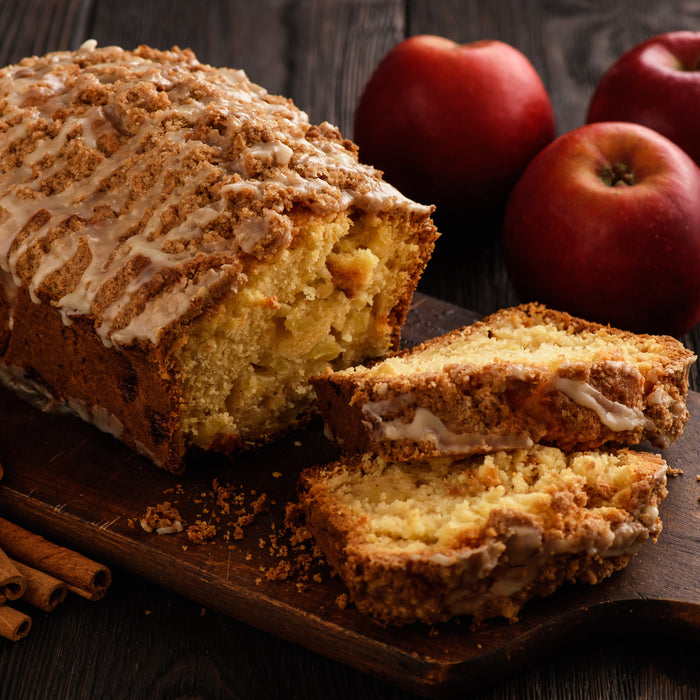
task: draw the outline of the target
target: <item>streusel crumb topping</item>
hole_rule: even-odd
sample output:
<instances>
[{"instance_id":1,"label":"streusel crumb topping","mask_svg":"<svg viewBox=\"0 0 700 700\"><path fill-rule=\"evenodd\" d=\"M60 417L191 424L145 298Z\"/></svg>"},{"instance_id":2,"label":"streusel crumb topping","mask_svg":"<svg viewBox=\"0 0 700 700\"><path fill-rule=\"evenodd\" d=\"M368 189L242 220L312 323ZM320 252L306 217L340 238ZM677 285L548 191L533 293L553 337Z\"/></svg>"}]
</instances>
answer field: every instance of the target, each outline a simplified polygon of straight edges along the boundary
<instances>
[{"instance_id":1,"label":"streusel crumb topping","mask_svg":"<svg viewBox=\"0 0 700 700\"><path fill-rule=\"evenodd\" d=\"M311 125L306 114L287 99L269 94L238 70L219 69L200 63L190 50L159 51L143 46L131 52L117 47L98 48L91 40L75 52L61 52L25 59L0 71L0 274L27 288L35 301L46 301L57 307L66 323L83 314L91 317L105 345L160 341L167 328L195 316L207 303L242 284L255 261L270 259L291 244L296 234L290 212L302 208L321 215L351 209L377 214L399 206L411 217L426 218L431 210L401 196L373 169L358 162L357 148L329 124Z\"/></svg>"}]
</instances>

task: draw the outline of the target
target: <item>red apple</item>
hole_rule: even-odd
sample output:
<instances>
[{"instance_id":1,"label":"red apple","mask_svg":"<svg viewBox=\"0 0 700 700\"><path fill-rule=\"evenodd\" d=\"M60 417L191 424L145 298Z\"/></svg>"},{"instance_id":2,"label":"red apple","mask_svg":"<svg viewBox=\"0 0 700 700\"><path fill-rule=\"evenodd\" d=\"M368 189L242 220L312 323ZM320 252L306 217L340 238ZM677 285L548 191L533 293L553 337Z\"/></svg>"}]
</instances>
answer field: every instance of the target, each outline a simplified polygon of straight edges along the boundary
<instances>
[{"instance_id":1,"label":"red apple","mask_svg":"<svg viewBox=\"0 0 700 700\"><path fill-rule=\"evenodd\" d=\"M635 47L619 58L601 78L590 101L586 122L609 121L629 121L639 123L654 129L669 138L686 151L700 165L700 46L700 32L678 31L653 37Z\"/></svg>"},{"instance_id":2,"label":"red apple","mask_svg":"<svg viewBox=\"0 0 700 700\"><path fill-rule=\"evenodd\" d=\"M549 96L536 70L521 52L501 41L483 41L462 45L441 37L420 34L401 42L383 58L366 86L359 102L354 121L354 138L360 148L360 159L383 170L387 179L407 195L421 202L437 204L439 214L442 209L461 212L463 220L486 213L497 206L504 206L508 194L527 164L555 135L554 116Z\"/></svg>"},{"instance_id":3,"label":"red apple","mask_svg":"<svg viewBox=\"0 0 700 700\"><path fill-rule=\"evenodd\" d=\"M598 123L578 128L559 137L531 162L512 192L505 212L503 246L504 259L512 282L522 300L535 300L582 317L639 332L682 335L700 321L700 169L684 151L654 130L632 123Z\"/></svg>"}]
</instances>

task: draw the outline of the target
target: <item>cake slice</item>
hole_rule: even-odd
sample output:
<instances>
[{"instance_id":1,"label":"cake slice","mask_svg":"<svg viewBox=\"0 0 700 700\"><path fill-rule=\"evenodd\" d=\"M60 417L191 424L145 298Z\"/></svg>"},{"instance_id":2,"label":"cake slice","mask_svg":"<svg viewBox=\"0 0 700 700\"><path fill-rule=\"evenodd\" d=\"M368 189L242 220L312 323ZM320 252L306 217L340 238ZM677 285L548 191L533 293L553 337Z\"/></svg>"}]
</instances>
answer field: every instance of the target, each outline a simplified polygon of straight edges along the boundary
<instances>
[{"instance_id":1,"label":"cake slice","mask_svg":"<svg viewBox=\"0 0 700 700\"><path fill-rule=\"evenodd\" d=\"M180 472L191 449L220 450L229 454L268 441L304 421L315 409L308 376L377 358L398 347L400 332L415 287L438 236L428 207L410 201L383 180L379 172L358 162L357 148L328 123L314 125L290 100L267 93L240 71L201 64L189 50L99 48L91 40L76 51L29 58L0 70L0 378L47 409L69 410L119 438L166 469Z\"/></svg>"},{"instance_id":2,"label":"cake slice","mask_svg":"<svg viewBox=\"0 0 700 700\"><path fill-rule=\"evenodd\" d=\"M565 450L596 448L606 444L633 445L645 440L665 448L682 433L688 418L686 406L689 367L697 358L673 337L634 334L583 320L533 303L499 311L479 322L434 339L373 364L324 373L311 379L330 436L347 453L371 452L392 460L485 453L501 449L527 448L537 443L553 444Z\"/></svg>"},{"instance_id":3,"label":"cake slice","mask_svg":"<svg viewBox=\"0 0 700 700\"><path fill-rule=\"evenodd\" d=\"M657 507L666 494L666 463L659 455L625 449L615 452L563 452L557 448L538 445L528 450L501 451L485 455L393 463L371 455L358 456L304 472L300 482L300 503L309 528L326 557L343 580L357 609L384 624L435 623L466 614L477 620L501 616L514 621L526 600L551 594L564 582L596 583L625 566L647 538L655 539L662 528Z\"/></svg>"}]
</instances>

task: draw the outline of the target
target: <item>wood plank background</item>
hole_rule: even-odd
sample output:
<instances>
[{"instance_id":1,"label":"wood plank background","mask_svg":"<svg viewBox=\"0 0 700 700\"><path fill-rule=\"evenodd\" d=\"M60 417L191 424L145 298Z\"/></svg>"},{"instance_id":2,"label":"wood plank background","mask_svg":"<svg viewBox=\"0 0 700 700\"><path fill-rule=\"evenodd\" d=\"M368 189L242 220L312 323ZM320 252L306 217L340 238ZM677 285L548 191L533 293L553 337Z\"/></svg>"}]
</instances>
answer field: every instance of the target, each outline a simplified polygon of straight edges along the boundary
<instances>
[{"instance_id":1,"label":"wood plank background","mask_svg":"<svg viewBox=\"0 0 700 700\"><path fill-rule=\"evenodd\" d=\"M383 54L403 37L420 33L437 33L461 42L484 38L501 38L525 52L539 71L552 96L560 134L582 124L592 88L604 69L625 50L652 34L678 29L700 30L700 3L696 0L613 2L607 0L209 0L0 0L0 64L12 63L27 55L77 47L85 38L129 48L144 42L164 49L174 44L191 47L202 61L241 68L270 91L290 96L316 121L330 120L352 137L352 117L361 89ZM409 698L402 690L223 616L202 611L198 605L117 570L109 596L95 605L74 599L50 616L36 615L31 635L17 645L0 641L0 698ZM527 672L511 677L507 663L501 670L503 680L490 689L464 693L480 700L514 698L700 698L700 639L677 639L672 629L594 629ZM497 230L473 231L467 214L464 221L451 223L421 284L422 291L485 314L516 301L500 259ZM683 340L692 348L700 347L697 328ZM694 390L700 388L696 368L690 378Z\"/></svg>"}]
</instances>

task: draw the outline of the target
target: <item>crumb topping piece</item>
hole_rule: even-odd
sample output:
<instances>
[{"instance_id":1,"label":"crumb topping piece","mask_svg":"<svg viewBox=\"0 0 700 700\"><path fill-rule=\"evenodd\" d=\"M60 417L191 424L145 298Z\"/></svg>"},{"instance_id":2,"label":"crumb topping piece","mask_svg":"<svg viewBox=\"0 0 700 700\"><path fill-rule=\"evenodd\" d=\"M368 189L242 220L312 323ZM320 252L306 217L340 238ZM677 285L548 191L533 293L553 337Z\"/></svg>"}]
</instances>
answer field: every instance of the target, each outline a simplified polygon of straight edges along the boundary
<instances>
[{"instance_id":1,"label":"crumb topping piece","mask_svg":"<svg viewBox=\"0 0 700 700\"><path fill-rule=\"evenodd\" d=\"M183 529L182 520L179 511L168 500L162 503L148 507L144 516L140 521L140 525L144 531L150 533L154 532L158 535L180 533Z\"/></svg>"}]
</instances>

